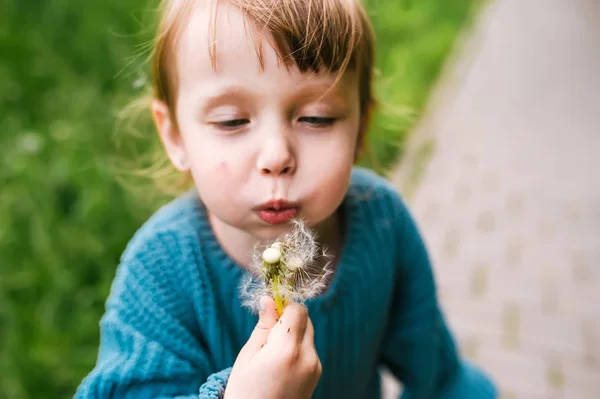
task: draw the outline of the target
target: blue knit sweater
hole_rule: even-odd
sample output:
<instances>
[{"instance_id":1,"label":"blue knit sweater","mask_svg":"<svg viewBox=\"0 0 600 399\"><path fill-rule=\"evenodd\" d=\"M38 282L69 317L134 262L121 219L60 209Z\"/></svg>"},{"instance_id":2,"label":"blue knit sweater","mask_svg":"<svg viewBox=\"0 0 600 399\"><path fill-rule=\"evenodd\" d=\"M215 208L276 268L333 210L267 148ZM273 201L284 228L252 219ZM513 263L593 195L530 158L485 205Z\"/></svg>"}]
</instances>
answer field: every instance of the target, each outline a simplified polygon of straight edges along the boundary
<instances>
[{"instance_id":1,"label":"blue knit sweater","mask_svg":"<svg viewBox=\"0 0 600 399\"><path fill-rule=\"evenodd\" d=\"M378 367L385 364L404 385L403 399L448 398L465 399L496 398L496 391L489 379L476 368L461 360L437 302L432 269L421 237L409 213L397 193L382 179L363 169L355 168L349 189L341 208L345 222L345 242L333 281L325 294L306 304L315 329L315 344L324 370L313 397L326 399L377 398L381 397ZM101 343L96 367L82 383L76 394L76 398L221 398L236 356L249 337L258 318L241 305L237 289L246 272L228 257L214 236L204 209L195 193L190 192L160 209L136 234L123 254L101 323Z\"/></svg>"}]
</instances>

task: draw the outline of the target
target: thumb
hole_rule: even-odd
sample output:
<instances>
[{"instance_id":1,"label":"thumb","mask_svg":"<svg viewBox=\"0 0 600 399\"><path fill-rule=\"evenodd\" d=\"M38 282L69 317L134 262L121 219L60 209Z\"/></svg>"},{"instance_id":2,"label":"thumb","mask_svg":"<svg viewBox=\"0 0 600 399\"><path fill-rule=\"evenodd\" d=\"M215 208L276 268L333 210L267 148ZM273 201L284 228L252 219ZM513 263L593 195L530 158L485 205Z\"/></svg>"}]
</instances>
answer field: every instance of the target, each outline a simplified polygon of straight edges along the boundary
<instances>
[{"instance_id":1,"label":"thumb","mask_svg":"<svg viewBox=\"0 0 600 399\"><path fill-rule=\"evenodd\" d=\"M261 349L267 341L268 336L273 326L277 323L278 317L275 301L271 298L267 296L263 296L260 300L259 320L245 346L244 349L248 356L252 356Z\"/></svg>"}]
</instances>

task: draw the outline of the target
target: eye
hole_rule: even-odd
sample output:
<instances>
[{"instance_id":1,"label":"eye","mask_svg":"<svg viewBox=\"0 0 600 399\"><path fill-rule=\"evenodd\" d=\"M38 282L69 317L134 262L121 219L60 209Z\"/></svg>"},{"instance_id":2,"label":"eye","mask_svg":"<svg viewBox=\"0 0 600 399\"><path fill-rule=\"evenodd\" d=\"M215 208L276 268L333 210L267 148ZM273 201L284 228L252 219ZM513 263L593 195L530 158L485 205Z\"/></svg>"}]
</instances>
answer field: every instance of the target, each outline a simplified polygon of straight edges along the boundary
<instances>
[{"instance_id":1,"label":"eye","mask_svg":"<svg viewBox=\"0 0 600 399\"><path fill-rule=\"evenodd\" d=\"M219 128L225 130L233 130L251 122L247 119L231 119L233 120L229 120L214 122L213 124Z\"/></svg>"},{"instance_id":2,"label":"eye","mask_svg":"<svg viewBox=\"0 0 600 399\"><path fill-rule=\"evenodd\" d=\"M299 122L304 123L315 126L316 127L325 127L330 126L334 124L336 120L336 118L330 117L322 117L307 116L303 117L300 117L298 120Z\"/></svg>"}]
</instances>

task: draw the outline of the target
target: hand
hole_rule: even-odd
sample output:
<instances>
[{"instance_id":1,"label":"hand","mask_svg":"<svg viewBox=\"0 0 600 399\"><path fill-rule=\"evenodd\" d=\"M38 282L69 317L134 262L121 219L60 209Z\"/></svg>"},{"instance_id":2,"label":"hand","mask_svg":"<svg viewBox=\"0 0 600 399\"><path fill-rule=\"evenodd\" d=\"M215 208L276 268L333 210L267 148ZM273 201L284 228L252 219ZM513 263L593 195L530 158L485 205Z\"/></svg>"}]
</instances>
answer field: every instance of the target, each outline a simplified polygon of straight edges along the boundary
<instances>
[{"instance_id":1,"label":"hand","mask_svg":"<svg viewBox=\"0 0 600 399\"><path fill-rule=\"evenodd\" d=\"M225 399L278 399L282 398L299 399L307 399L311 397L321 375L322 367L314 345L314 329L305 307L291 302L285 309L278 321L275 303L270 297L262 297L261 302L261 310L258 323L249 339L240 352L233 367L225 392Z\"/></svg>"}]
</instances>

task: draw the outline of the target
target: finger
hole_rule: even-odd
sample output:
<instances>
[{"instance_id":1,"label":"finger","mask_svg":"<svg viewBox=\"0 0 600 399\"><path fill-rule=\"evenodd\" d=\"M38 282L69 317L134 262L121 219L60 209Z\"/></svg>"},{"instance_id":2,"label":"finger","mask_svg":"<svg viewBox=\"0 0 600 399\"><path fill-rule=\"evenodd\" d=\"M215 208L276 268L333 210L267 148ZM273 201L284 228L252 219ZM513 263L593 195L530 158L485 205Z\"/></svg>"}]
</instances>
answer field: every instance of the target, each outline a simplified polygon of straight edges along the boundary
<instances>
[{"instance_id":1,"label":"finger","mask_svg":"<svg viewBox=\"0 0 600 399\"><path fill-rule=\"evenodd\" d=\"M278 318L275 301L271 298L267 296L263 296L260 301L259 319L250 337L242 350L246 356L252 356L264 346L267 341L267 339L272 328L276 325Z\"/></svg>"},{"instance_id":2,"label":"finger","mask_svg":"<svg viewBox=\"0 0 600 399\"><path fill-rule=\"evenodd\" d=\"M302 305L292 302L285 307L285 309L280 319L272 329L268 339L269 343L281 344L286 341L292 340L297 343L301 342L304 336L308 321L308 316L307 309Z\"/></svg>"},{"instance_id":3,"label":"finger","mask_svg":"<svg viewBox=\"0 0 600 399\"><path fill-rule=\"evenodd\" d=\"M308 318L307 323L307 324L303 338L303 345L309 346L314 348L314 326L310 318Z\"/></svg>"}]
</instances>

